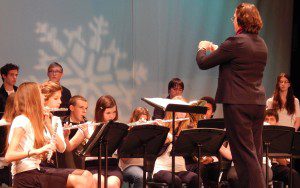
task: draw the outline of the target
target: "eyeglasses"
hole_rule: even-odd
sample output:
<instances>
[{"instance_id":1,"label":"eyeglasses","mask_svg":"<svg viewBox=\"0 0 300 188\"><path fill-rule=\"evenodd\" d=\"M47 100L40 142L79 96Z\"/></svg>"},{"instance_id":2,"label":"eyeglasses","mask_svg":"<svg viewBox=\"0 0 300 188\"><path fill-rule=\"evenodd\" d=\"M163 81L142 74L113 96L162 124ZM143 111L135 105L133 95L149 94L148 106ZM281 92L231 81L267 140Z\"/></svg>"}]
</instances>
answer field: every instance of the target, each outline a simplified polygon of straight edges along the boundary
<instances>
[{"instance_id":1,"label":"eyeglasses","mask_svg":"<svg viewBox=\"0 0 300 188\"><path fill-rule=\"evenodd\" d=\"M58 74L63 72L61 71L55 70L52 70L48 71L48 73L53 74Z\"/></svg>"}]
</instances>

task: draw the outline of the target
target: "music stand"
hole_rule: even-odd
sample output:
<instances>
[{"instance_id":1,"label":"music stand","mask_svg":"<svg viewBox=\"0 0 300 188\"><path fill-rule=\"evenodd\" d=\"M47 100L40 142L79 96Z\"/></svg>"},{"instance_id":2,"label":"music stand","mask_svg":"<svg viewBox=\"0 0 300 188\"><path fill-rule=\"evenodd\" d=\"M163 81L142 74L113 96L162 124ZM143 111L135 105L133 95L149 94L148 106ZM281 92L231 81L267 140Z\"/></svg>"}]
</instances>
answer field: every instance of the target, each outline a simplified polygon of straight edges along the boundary
<instances>
[{"instance_id":1,"label":"music stand","mask_svg":"<svg viewBox=\"0 0 300 188\"><path fill-rule=\"evenodd\" d=\"M225 129L225 125L224 120L223 118L214 118L212 119L207 119L199 120L197 126L199 128L212 128L221 129Z\"/></svg>"},{"instance_id":2,"label":"music stand","mask_svg":"<svg viewBox=\"0 0 300 188\"><path fill-rule=\"evenodd\" d=\"M147 165L149 161L155 161L160 151L163 146L170 128L156 125L138 125L130 129L127 136L123 140L122 144L118 150L118 154L119 158L143 158L143 187L146 188L146 172L152 171L152 165Z\"/></svg>"},{"instance_id":3,"label":"music stand","mask_svg":"<svg viewBox=\"0 0 300 188\"><path fill-rule=\"evenodd\" d=\"M289 158L290 158L290 162L292 165L292 150L293 138L295 130L293 127L282 126L274 125L266 125L268 126L263 126L263 142L266 159L266 168L268 164L269 157L278 158L282 157ZM290 188L292 185L292 168L290 168ZM268 170L266 170L266 186L268 186Z\"/></svg>"},{"instance_id":4,"label":"music stand","mask_svg":"<svg viewBox=\"0 0 300 188\"><path fill-rule=\"evenodd\" d=\"M94 132L86 145L85 144L82 150L77 152L78 155L87 156L97 156L98 158L98 162L99 166L98 171L98 187L100 188L101 186L101 174L102 168L101 159L103 155L105 158L105 163L104 184L105 188L107 188L107 180L108 160L108 156L112 156L113 152L114 153L121 143L123 138L127 135L128 129L128 125L122 123L110 121L106 124L101 125L96 127L95 131ZM102 147L104 147L104 150L102 150Z\"/></svg>"},{"instance_id":5,"label":"music stand","mask_svg":"<svg viewBox=\"0 0 300 188\"><path fill-rule=\"evenodd\" d=\"M300 158L300 132L298 131L294 133L293 147L292 150L293 158Z\"/></svg>"},{"instance_id":6,"label":"music stand","mask_svg":"<svg viewBox=\"0 0 300 188\"><path fill-rule=\"evenodd\" d=\"M141 100L147 103L152 106L163 110L172 112L172 144L174 147L175 137L175 112L193 113L198 114L205 114L207 110L207 107L199 106L192 106L187 103L185 104L174 104L170 103L163 107L161 103L157 103L154 101L148 98L141 98ZM175 157L172 153L172 182L175 182ZM172 187L174 187L174 184L172 184Z\"/></svg>"},{"instance_id":7,"label":"music stand","mask_svg":"<svg viewBox=\"0 0 300 188\"><path fill-rule=\"evenodd\" d=\"M175 145L173 145L172 154L176 155L177 156L182 156L197 155L198 159L197 161L198 165L198 182L200 182L200 159L201 155L208 155L210 156L217 155L222 144L225 138L225 132L223 129L207 128L195 128L197 129L184 130L180 133L177 140L175 141ZM201 187L200 183L198 187Z\"/></svg>"}]
</instances>

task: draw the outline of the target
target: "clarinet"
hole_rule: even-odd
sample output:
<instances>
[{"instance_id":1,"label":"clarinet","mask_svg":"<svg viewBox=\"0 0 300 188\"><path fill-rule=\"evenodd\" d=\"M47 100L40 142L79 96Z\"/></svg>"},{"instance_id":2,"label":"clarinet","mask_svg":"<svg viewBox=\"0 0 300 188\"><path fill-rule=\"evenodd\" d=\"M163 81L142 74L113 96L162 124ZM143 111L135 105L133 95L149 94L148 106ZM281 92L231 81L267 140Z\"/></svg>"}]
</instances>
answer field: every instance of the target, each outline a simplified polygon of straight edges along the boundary
<instances>
[{"instance_id":1,"label":"clarinet","mask_svg":"<svg viewBox=\"0 0 300 188\"><path fill-rule=\"evenodd\" d=\"M57 132L58 123L56 121L54 129L54 133L52 135L50 140L50 144L55 146L56 142L56 138ZM47 162L50 163L52 162L51 157L52 159L53 151L54 150L50 150L47 155Z\"/></svg>"}]
</instances>

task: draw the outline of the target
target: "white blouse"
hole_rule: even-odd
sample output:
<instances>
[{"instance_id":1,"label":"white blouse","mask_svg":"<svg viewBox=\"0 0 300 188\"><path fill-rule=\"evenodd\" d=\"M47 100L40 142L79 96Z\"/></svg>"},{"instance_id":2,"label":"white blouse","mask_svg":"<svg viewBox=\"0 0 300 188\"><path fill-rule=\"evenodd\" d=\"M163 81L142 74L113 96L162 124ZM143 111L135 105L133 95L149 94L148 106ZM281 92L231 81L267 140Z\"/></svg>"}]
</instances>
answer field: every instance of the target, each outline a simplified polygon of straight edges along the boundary
<instances>
[{"instance_id":1,"label":"white blouse","mask_svg":"<svg viewBox=\"0 0 300 188\"><path fill-rule=\"evenodd\" d=\"M154 174L160 171L161 170L172 171L172 156L170 156L170 153L172 149L172 144L170 144L164 153L156 159L154 167L153 174ZM185 162L184 158L180 156L176 156L175 159L175 172L186 171L187 171L186 169ZM172 136L169 132L168 134L168 139L169 137L171 138Z\"/></svg>"},{"instance_id":2,"label":"white blouse","mask_svg":"<svg viewBox=\"0 0 300 188\"><path fill-rule=\"evenodd\" d=\"M276 112L278 112L279 120L278 125L288 126L290 127L294 127L294 123L295 123L297 117L300 117L300 112L299 101L295 96L294 100L295 108L295 113L290 115L285 108L281 109ZM273 108L272 103L273 105L273 97L271 98L269 98L266 103L266 107L267 109L271 109Z\"/></svg>"},{"instance_id":3,"label":"white blouse","mask_svg":"<svg viewBox=\"0 0 300 188\"><path fill-rule=\"evenodd\" d=\"M12 139L13 133L16 128L22 128L25 132L24 136L20 138L20 141L17 147L17 151L21 152L25 151L26 152L33 149L34 147L34 139L35 141L34 132L31 122L30 121L27 117L23 115L18 115L20 116L15 117L12 123L11 128L9 134L8 142L10 143ZM41 160L33 156L31 157L22 159L17 161L13 161L11 169L12 175L26 171L27 171L35 169L40 169L39 163L40 165Z\"/></svg>"}]
</instances>

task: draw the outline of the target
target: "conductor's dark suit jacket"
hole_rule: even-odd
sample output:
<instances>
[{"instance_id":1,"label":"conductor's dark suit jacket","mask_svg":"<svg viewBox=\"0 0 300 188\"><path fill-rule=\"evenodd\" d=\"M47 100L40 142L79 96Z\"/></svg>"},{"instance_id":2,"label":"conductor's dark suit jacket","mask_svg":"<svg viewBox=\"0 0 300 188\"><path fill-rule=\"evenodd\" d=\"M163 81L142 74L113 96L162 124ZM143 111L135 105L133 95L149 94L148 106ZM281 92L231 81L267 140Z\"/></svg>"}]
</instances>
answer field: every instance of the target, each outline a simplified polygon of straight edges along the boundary
<instances>
[{"instance_id":1,"label":"conductor's dark suit jacket","mask_svg":"<svg viewBox=\"0 0 300 188\"><path fill-rule=\"evenodd\" d=\"M267 60L267 47L263 39L257 35L243 32L225 40L219 47L217 50L206 56L206 50L199 50L196 57L197 63L200 69L208 69L219 65L219 71L218 86L216 94L216 102L226 104L250 104L265 105L266 100L264 87L262 85L263 74Z\"/></svg>"}]
</instances>

